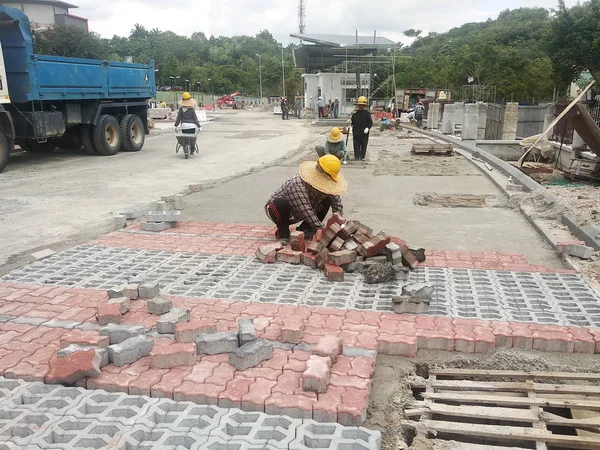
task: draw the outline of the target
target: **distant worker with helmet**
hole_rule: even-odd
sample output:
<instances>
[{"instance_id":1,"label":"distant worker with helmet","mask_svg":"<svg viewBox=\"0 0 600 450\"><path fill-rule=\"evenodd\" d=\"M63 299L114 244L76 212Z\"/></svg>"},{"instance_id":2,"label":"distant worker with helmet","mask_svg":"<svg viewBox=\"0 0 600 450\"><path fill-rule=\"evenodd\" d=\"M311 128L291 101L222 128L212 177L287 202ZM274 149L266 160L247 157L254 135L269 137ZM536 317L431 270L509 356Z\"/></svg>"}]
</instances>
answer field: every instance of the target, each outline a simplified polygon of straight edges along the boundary
<instances>
[{"instance_id":1,"label":"distant worker with helmet","mask_svg":"<svg viewBox=\"0 0 600 450\"><path fill-rule=\"evenodd\" d=\"M328 213L329 209L342 215L343 211L340 195L346 192L347 184L345 177L341 173L341 162L335 155L326 155L319 158L316 162L310 161L302 163L298 174L285 181L268 200L265 206L266 213L270 220L277 225L276 238L285 245L289 242L290 232L290 224L302 222L296 229L305 233L305 237L312 238L316 231L324 227L323 221Z\"/></svg>"},{"instance_id":2,"label":"distant worker with helmet","mask_svg":"<svg viewBox=\"0 0 600 450\"><path fill-rule=\"evenodd\" d=\"M347 158L347 152L345 140L343 135L338 127L334 127L326 134L326 139L325 146L316 146L315 149L319 157L327 155L333 155L340 159L345 165Z\"/></svg>"},{"instance_id":3,"label":"distant worker with helmet","mask_svg":"<svg viewBox=\"0 0 600 450\"><path fill-rule=\"evenodd\" d=\"M195 111L196 102L188 92L183 92L182 98L179 102L180 107L178 113L174 126L176 127L181 124L182 133L191 134L195 134L201 127Z\"/></svg>"},{"instance_id":4,"label":"distant worker with helmet","mask_svg":"<svg viewBox=\"0 0 600 450\"><path fill-rule=\"evenodd\" d=\"M422 101L419 100L414 110L414 114L417 125L420 128L422 128L422 124L425 108L423 105Z\"/></svg>"},{"instance_id":5,"label":"distant worker with helmet","mask_svg":"<svg viewBox=\"0 0 600 450\"><path fill-rule=\"evenodd\" d=\"M350 121L352 126L354 154L355 156L354 160L365 160L370 129L372 128L373 124L370 112L366 109L367 105L367 100L365 96L360 96L357 101L357 109L352 115Z\"/></svg>"}]
</instances>

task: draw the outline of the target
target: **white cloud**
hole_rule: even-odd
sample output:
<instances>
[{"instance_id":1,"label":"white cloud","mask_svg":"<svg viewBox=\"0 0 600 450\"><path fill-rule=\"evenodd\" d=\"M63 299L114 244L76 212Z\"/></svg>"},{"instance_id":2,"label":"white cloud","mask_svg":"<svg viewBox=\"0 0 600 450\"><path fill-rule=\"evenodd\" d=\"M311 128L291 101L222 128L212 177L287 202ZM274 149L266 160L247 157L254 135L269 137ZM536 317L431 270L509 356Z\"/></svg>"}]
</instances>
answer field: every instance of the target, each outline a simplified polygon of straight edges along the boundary
<instances>
[{"instance_id":1,"label":"white cloud","mask_svg":"<svg viewBox=\"0 0 600 450\"><path fill-rule=\"evenodd\" d=\"M150 29L157 28L163 31L171 30L175 33L188 36L197 31L202 31L208 36L254 35L264 29L269 30L277 40L287 42L294 41L288 34L297 32L298 24L297 13L298 9L297 0L140 0L118 1L78 0L79 9L70 12L89 19L89 28L105 37L127 36L135 24L139 23ZM495 18L501 10L522 7L537 7L555 8L558 0L509 0L498 2L494 0L466 1L429 0L425 6L423 0L407 0L392 2L367 2L359 0L307 0L306 33L353 34L358 28L359 34L372 35L375 29L377 34L398 41L407 42L401 31L411 28L421 29L426 33L431 31L443 32L467 22L485 21L489 18ZM567 0L567 5L574 5L578 0Z\"/></svg>"}]
</instances>

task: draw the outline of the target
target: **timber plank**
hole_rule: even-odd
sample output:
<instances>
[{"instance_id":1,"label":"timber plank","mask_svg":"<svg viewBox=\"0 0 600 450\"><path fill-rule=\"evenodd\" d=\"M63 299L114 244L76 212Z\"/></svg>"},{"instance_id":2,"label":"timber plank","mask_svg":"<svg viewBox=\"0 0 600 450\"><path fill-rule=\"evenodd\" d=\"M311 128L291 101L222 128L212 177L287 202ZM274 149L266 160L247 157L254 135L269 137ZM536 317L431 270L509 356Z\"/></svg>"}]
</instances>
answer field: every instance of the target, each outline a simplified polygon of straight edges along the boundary
<instances>
[{"instance_id":1,"label":"timber plank","mask_svg":"<svg viewBox=\"0 0 600 450\"><path fill-rule=\"evenodd\" d=\"M533 371L529 372L525 371L497 370L454 369L440 369L430 371L430 373L440 376L455 376L470 377L481 376L493 378L517 378L540 379L582 380L591 381L600 381L600 373L578 373L562 372L540 371Z\"/></svg>"},{"instance_id":2,"label":"timber plank","mask_svg":"<svg viewBox=\"0 0 600 450\"><path fill-rule=\"evenodd\" d=\"M560 385L536 383L516 382L482 382L467 380L438 380L431 383L432 387L437 390L472 391L489 391L493 392L500 391L525 392L550 393L575 394L596 395L600 395L600 386L566 385Z\"/></svg>"}]
</instances>

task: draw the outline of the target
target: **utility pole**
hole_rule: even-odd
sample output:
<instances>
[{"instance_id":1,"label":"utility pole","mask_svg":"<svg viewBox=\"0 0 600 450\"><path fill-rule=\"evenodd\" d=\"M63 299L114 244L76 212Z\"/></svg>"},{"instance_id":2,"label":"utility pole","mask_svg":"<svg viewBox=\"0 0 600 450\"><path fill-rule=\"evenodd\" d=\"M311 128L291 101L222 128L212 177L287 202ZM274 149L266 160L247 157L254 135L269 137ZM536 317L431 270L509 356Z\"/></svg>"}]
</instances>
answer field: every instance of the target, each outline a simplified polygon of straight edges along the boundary
<instances>
[{"instance_id":1,"label":"utility pole","mask_svg":"<svg viewBox=\"0 0 600 450\"><path fill-rule=\"evenodd\" d=\"M261 59L261 55L257 53L256 56L258 56L259 62L259 88L260 104L262 104L263 95L262 92L262 76Z\"/></svg>"},{"instance_id":2,"label":"utility pole","mask_svg":"<svg viewBox=\"0 0 600 450\"><path fill-rule=\"evenodd\" d=\"M282 95L284 98L286 94L285 87L285 78L284 59L284 48L283 44L281 44L282 52L282 89L283 93Z\"/></svg>"}]
</instances>

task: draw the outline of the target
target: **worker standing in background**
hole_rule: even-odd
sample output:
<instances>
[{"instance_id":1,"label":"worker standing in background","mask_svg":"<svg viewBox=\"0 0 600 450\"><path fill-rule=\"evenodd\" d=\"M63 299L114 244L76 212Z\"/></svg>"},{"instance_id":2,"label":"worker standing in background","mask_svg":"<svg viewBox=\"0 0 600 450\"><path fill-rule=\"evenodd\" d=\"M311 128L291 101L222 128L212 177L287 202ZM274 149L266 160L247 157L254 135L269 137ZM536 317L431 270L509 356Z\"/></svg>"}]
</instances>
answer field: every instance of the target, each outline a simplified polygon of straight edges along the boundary
<instances>
[{"instance_id":1,"label":"worker standing in background","mask_svg":"<svg viewBox=\"0 0 600 450\"><path fill-rule=\"evenodd\" d=\"M334 127L327 133L325 146L316 146L315 149L319 157L326 155L334 155L340 160L346 163L347 155L347 151L345 142L344 137L338 127Z\"/></svg>"},{"instance_id":2,"label":"worker standing in background","mask_svg":"<svg viewBox=\"0 0 600 450\"><path fill-rule=\"evenodd\" d=\"M318 113L318 117L320 118L324 117L324 102L321 96L319 96L318 99L317 103Z\"/></svg>"},{"instance_id":3,"label":"worker standing in background","mask_svg":"<svg viewBox=\"0 0 600 450\"><path fill-rule=\"evenodd\" d=\"M332 155L326 155L315 161L302 162L298 174L286 180L280 188L270 197L265 206L266 213L270 220L278 226L275 236L282 244L288 244L290 235L290 224L302 222L295 230L305 232L305 237L312 238L316 231L324 227L323 221L331 208L333 213L344 214L340 196L347 191L347 181L341 173L340 159Z\"/></svg>"},{"instance_id":4,"label":"worker standing in background","mask_svg":"<svg viewBox=\"0 0 600 450\"><path fill-rule=\"evenodd\" d=\"M285 97L282 97L280 102L280 106L282 115L282 120L285 120L286 118L286 101Z\"/></svg>"},{"instance_id":5,"label":"worker standing in background","mask_svg":"<svg viewBox=\"0 0 600 450\"><path fill-rule=\"evenodd\" d=\"M333 108L334 118L336 118L336 120L339 116L339 101L337 97L336 96L333 104Z\"/></svg>"},{"instance_id":6,"label":"worker standing in background","mask_svg":"<svg viewBox=\"0 0 600 450\"><path fill-rule=\"evenodd\" d=\"M415 112L415 119L419 128L422 128L422 123L425 109L421 101L419 101L415 107L414 114Z\"/></svg>"},{"instance_id":7,"label":"worker standing in background","mask_svg":"<svg viewBox=\"0 0 600 450\"><path fill-rule=\"evenodd\" d=\"M301 119L302 107L302 97L298 96L297 97L297 103L296 107L297 111L297 119Z\"/></svg>"},{"instance_id":8,"label":"worker standing in background","mask_svg":"<svg viewBox=\"0 0 600 450\"><path fill-rule=\"evenodd\" d=\"M366 110L367 100L365 96L360 96L357 101L357 109L352 115L350 121L352 126L354 154L355 156L354 160L365 160L370 129L372 128L373 124L370 112Z\"/></svg>"}]
</instances>

